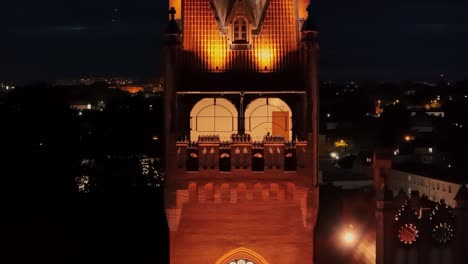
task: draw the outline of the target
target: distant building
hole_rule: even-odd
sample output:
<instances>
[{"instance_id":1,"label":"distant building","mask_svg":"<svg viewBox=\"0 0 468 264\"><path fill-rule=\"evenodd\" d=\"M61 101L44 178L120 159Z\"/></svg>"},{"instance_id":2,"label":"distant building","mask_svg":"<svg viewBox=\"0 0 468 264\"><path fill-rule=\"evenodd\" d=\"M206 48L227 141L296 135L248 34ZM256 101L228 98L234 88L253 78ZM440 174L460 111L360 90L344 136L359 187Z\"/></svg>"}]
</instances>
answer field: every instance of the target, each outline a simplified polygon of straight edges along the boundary
<instances>
[{"instance_id":1,"label":"distant building","mask_svg":"<svg viewBox=\"0 0 468 264\"><path fill-rule=\"evenodd\" d=\"M16 86L11 85L1 82L0 83L0 91L4 92L8 92L16 88L14 87Z\"/></svg>"},{"instance_id":2,"label":"distant building","mask_svg":"<svg viewBox=\"0 0 468 264\"><path fill-rule=\"evenodd\" d=\"M428 116L433 117L441 117L441 118L445 117L445 112L441 110L438 111L434 110L431 110L423 112ZM410 115L412 117L416 116L417 114L417 112L411 112Z\"/></svg>"},{"instance_id":3,"label":"distant building","mask_svg":"<svg viewBox=\"0 0 468 264\"><path fill-rule=\"evenodd\" d=\"M420 114L413 116L412 120L410 122L410 130L414 132L421 133L431 133L433 130L433 123L431 119L428 115Z\"/></svg>"},{"instance_id":4,"label":"distant building","mask_svg":"<svg viewBox=\"0 0 468 264\"><path fill-rule=\"evenodd\" d=\"M435 176L422 175L401 170L392 169L388 171L385 181L387 188L393 191L394 194L398 194L400 191L404 191L409 197L412 192L416 191L422 196L427 196L431 201L438 202L445 201L445 203L453 207L457 206L456 198L463 186L468 187L468 180L452 176L439 177ZM446 173L450 173L450 170L445 170L442 175ZM435 169L433 170L442 171L439 169Z\"/></svg>"},{"instance_id":5,"label":"distant building","mask_svg":"<svg viewBox=\"0 0 468 264\"><path fill-rule=\"evenodd\" d=\"M105 103L104 101L100 101L96 103L95 102L87 101L75 101L77 102L73 102L70 104L70 108L76 110L80 112L94 110L102 111L105 107Z\"/></svg>"},{"instance_id":6,"label":"distant building","mask_svg":"<svg viewBox=\"0 0 468 264\"><path fill-rule=\"evenodd\" d=\"M458 175L450 170L442 170L426 166L420 167L410 166L397 169L392 168L391 155L377 155L374 164L374 178L377 194L377 206L376 210L377 226L376 246L377 252L377 264L400 264L412 263L416 264L435 263L464 264L468 258L468 252L466 248L466 238L468 234L468 228L466 224L468 220L468 182L465 175Z\"/></svg>"},{"instance_id":7,"label":"distant building","mask_svg":"<svg viewBox=\"0 0 468 264\"><path fill-rule=\"evenodd\" d=\"M89 102L78 102L70 104L70 108L76 110L81 111L88 110L92 110L92 104Z\"/></svg>"}]
</instances>

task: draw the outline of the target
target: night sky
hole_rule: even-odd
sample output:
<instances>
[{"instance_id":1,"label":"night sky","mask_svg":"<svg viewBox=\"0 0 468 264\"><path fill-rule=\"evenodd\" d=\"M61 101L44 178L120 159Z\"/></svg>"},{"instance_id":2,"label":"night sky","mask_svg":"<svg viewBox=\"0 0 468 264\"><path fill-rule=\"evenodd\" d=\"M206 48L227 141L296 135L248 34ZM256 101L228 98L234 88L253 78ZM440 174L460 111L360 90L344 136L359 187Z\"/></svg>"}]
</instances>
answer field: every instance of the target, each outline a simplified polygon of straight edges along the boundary
<instances>
[{"instance_id":1,"label":"night sky","mask_svg":"<svg viewBox=\"0 0 468 264\"><path fill-rule=\"evenodd\" d=\"M155 78L160 70L161 35L167 19L168 1L164 0L66 0L3 0L0 4L0 81L27 80L48 80L89 76L125 76L143 78ZM435 80L441 72L452 80L468 78L468 2L461 0L395 0L391 1L359 0L312 0L314 16L320 27L321 51L321 78L331 80Z\"/></svg>"}]
</instances>

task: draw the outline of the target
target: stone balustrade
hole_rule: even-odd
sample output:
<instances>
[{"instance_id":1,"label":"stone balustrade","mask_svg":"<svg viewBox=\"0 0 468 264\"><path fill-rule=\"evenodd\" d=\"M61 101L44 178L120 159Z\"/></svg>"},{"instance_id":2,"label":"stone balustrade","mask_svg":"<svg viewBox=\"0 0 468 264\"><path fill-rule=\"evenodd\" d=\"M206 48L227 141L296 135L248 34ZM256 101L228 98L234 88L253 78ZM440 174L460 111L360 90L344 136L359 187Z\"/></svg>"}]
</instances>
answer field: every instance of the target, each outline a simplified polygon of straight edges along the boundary
<instances>
[{"instance_id":1,"label":"stone balustrade","mask_svg":"<svg viewBox=\"0 0 468 264\"><path fill-rule=\"evenodd\" d=\"M220 141L220 137L216 135L199 136L198 141L190 142L187 138L177 141L177 166L188 171L211 170L217 170L227 172L234 170L250 170L254 171L275 170L296 171L297 168L304 168L306 155L307 141L285 141L284 137L280 136L266 136L263 141L253 141L249 134L233 134L230 141Z\"/></svg>"}]
</instances>

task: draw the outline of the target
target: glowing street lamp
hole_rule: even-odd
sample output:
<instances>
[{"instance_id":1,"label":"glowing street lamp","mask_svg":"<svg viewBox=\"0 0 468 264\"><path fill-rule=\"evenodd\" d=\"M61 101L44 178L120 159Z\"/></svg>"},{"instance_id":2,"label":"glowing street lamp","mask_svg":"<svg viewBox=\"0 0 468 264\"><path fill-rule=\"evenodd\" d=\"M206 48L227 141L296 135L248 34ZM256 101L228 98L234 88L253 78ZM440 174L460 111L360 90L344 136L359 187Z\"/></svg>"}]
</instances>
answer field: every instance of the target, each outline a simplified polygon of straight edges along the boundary
<instances>
[{"instance_id":1,"label":"glowing street lamp","mask_svg":"<svg viewBox=\"0 0 468 264\"><path fill-rule=\"evenodd\" d=\"M354 245L357 239L357 236L353 225L349 225L349 227L345 230L343 231L342 236L342 240L345 245Z\"/></svg>"},{"instance_id":2,"label":"glowing street lamp","mask_svg":"<svg viewBox=\"0 0 468 264\"><path fill-rule=\"evenodd\" d=\"M414 136L408 135L407 134L404 138L404 139L406 142L410 142L410 141L414 140Z\"/></svg>"},{"instance_id":3,"label":"glowing street lamp","mask_svg":"<svg viewBox=\"0 0 468 264\"><path fill-rule=\"evenodd\" d=\"M330 153L330 157L334 159L339 159L339 154L336 152L334 151Z\"/></svg>"},{"instance_id":4,"label":"glowing street lamp","mask_svg":"<svg viewBox=\"0 0 468 264\"><path fill-rule=\"evenodd\" d=\"M355 242L355 236L354 232L347 230L349 231L345 231L343 235L343 241L347 244L351 244Z\"/></svg>"}]
</instances>

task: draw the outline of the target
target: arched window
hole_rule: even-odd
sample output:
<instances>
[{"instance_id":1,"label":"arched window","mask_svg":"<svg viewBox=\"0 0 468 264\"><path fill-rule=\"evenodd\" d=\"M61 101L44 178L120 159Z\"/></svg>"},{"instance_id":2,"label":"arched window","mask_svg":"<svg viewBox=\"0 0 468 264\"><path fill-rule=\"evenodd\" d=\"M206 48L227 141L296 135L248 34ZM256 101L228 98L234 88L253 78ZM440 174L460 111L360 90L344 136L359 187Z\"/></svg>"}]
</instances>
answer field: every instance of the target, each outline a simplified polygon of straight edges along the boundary
<instances>
[{"instance_id":1,"label":"arched window","mask_svg":"<svg viewBox=\"0 0 468 264\"><path fill-rule=\"evenodd\" d=\"M255 252L249 249L245 248L238 248L227 253L219 259L216 263L217 264L268 264L268 262L261 256Z\"/></svg>"},{"instance_id":2,"label":"arched window","mask_svg":"<svg viewBox=\"0 0 468 264\"><path fill-rule=\"evenodd\" d=\"M228 263L230 264L255 264L255 263L247 259L240 259L238 260L233 260Z\"/></svg>"},{"instance_id":3,"label":"arched window","mask_svg":"<svg viewBox=\"0 0 468 264\"><path fill-rule=\"evenodd\" d=\"M191 131L190 136L191 140L197 140L199 136L208 135L219 135L221 140L228 140L233 133L237 133L237 123L238 115L236 107L229 101L223 98L205 98L196 103L190 114L191 124Z\"/></svg>"},{"instance_id":4,"label":"arched window","mask_svg":"<svg viewBox=\"0 0 468 264\"><path fill-rule=\"evenodd\" d=\"M248 26L248 22L246 18L242 16L239 16L234 19L233 24L233 35L234 43L248 43L248 38L247 40L248 35L247 32Z\"/></svg>"},{"instance_id":5,"label":"arched window","mask_svg":"<svg viewBox=\"0 0 468 264\"><path fill-rule=\"evenodd\" d=\"M251 102L247 107L245 113L245 127L246 133L250 134L255 141L260 141L268 134L274 136L283 136L287 140L292 140L292 134L291 126L292 122L292 113L290 107L282 100L278 98L260 98Z\"/></svg>"}]
</instances>

